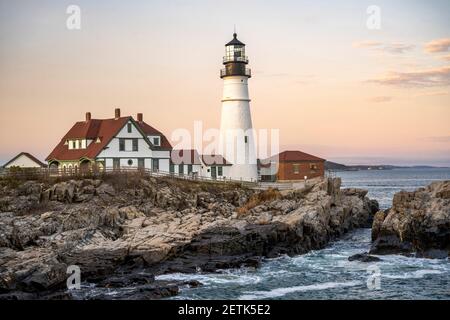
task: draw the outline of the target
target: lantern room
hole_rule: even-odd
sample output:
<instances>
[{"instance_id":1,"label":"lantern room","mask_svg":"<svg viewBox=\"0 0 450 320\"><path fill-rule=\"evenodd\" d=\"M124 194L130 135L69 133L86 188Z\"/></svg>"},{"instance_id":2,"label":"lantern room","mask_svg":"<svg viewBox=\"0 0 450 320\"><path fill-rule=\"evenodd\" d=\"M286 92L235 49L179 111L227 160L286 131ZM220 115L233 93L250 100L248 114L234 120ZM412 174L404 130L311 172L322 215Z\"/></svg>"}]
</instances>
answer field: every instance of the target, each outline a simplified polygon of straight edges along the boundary
<instances>
[{"instance_id":1,"label":"lantern room","mask_svg":"<svg viewBox=\"0 0 450 320\"><path fill-rule=\"evenodd\" d=\"M248 63L248 60L245 54L245 44L238 40L237 38L237 34L235 32L233 35L233 39L225 45L226 50L224 58L224 64L228 63L229 62L241 62Z\"/></svg>"},{"instance_id":2,"label":"lantern room","mask_svg":"<svg viewBox=\"0 0 450 320\"><path fill-rule=\"evenodd\" d=\"M245 53L245 44L237 39L237 35L235 32L233 35L233 39L225 45L225 55L223 58L223 63L225 66L225 68L221 70L220 76L223 78L229 76L245 76L249 78L251 77L251 70L245 66L248 64L248 59Z\"/></svg>"}]
</instances>

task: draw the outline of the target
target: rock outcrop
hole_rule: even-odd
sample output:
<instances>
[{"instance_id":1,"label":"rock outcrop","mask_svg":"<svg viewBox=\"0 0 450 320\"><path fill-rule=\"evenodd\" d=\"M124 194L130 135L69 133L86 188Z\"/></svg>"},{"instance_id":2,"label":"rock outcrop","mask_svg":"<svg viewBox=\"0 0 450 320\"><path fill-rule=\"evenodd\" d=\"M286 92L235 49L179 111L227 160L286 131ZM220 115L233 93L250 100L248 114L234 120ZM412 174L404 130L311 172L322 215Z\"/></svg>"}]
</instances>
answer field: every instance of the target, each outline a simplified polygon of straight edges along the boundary
<instances>
[{"instance_id":1,"label":"rock outcrop","mask_svg":"<svg viewBox=\"0 0 450 320\"><path fill-rule=\"evenodd\" d=\"M16 187L3 185L0 190L0 298L23 297L45 298L49 296L66 298L66 270L69 265L80 266L82 280L108 286L134 285L145 293L143 297L155 297L176 294L176 287L186 283L164 283L160 290L153 277L128 277L124 280L124 275L143 270L151 275L173 272L197 272L239 267L243 265L257 267L263 257L274 257L280 254L299 254L324 247L327 243L354 228L369 226L378 205L367 198L366 191L357 189L340 190L340 179L325 179L305 189L280 192L273 190L259 192L236 185L203 183L163 178L128 178L119 180L73 180L50 184L30 181Z\"/></svg>"},{"instance_id":2,"label":"rock outcrop","mask_svg":"<svg viewBox=\"0 0 450 320\"><path fill-rule=\"evenodd\" d=\"M398 254L413 255L421 257L434 258L447 258L450 254L450 181L442 181L440 182L435 182L424 188L411 192L402 191L394 195L392 208L388 210L377 212L374 218L372 230L372 247L369 253L380 254Z\"/></svg>"}]
</instances>

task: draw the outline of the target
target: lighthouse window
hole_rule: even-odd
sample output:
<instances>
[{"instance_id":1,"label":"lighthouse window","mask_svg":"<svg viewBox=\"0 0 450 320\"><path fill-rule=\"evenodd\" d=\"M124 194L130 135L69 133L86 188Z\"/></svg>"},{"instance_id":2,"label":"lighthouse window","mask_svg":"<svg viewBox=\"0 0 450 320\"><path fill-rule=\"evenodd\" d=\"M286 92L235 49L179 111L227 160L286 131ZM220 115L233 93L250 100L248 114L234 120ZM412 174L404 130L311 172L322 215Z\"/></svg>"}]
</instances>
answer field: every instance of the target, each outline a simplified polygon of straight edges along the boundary
<instances>
[{"instance_id":1,"label":"lighthouse window","mask_svg":"<svg viewBox=\"0 0 450 320\"><path fill-rule=\"evenodd\" d=\"M244 137L245 143L248 143L248 136L246 136Z\"/></svg>"}]
</instances>

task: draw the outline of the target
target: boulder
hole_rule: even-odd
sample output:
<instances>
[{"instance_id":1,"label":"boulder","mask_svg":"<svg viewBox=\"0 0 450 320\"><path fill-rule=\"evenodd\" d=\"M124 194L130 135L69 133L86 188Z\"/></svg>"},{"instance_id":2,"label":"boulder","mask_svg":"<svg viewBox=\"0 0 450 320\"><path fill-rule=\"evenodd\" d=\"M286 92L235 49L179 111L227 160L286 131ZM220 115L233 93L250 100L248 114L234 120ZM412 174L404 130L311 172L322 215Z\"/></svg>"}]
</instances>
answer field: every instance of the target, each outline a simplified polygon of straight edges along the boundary
<instances>
[{"instance_id":1,"label":"boulder","mask_svg":"<svg viewBox=\"0 0 450 320\"><path fill-rule=\"evenodd\" d=\"M390 254L399 253L408 255L412 254L416 256L432 258L437 257L448 257L450 253L450 198L448 197L450 190L450 181L440 181L431 184L425 188L421 188L415 191L410 192L402 191L395 194L393 200L393 206L385 212L378 212L375 216L372 232L372 244L370 253L383 254Z\"/></svg>"},{"instance_id":2,"label":"boulder","mask_svg":"<svg viewBox=\"0 0 450 320\"><path fill-rule=\"evenodd\" d=\"M348 261L352 261L367 262L376 262L381 261L381 259L377 257L370 255L366 252L367 253L357 254L353 255L348 258Z\"/></svg>"}]
</instances>

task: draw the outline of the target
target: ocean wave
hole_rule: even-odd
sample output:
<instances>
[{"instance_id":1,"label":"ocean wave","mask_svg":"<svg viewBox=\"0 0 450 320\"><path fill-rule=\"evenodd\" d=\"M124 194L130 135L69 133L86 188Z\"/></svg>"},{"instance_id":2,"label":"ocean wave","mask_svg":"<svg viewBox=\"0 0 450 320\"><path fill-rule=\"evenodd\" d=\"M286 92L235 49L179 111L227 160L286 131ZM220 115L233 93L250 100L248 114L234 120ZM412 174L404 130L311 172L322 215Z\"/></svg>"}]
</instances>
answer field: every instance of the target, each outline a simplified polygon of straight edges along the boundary
<instances>
[{"instance_id":1,"label":"ocean wave","mask_svg":"<svg viewBox=\"0 0 450 320\"><path fill-rule=\"evenodd\" d=\"M274 298L281 297L287 294L297 292L302 292L324 290L347 287L352 287L362 285L362 281L350 281L348 282L328 282L324 283L301 286L288 287L282 288L278 288L267 291L259 291L243 292L246 293L238 298L241 300L252 300L270 298Z\"/></svg>"},{"instance_id":2,"label":"ocean wave","mask_svg":"<svg viewBox=\"0 0 450 320\"><path fill-rule=\"evenodd\" d=\"M382 277L392 279L419 279L425 277L426 275L437 274L441 274L445 271L441 271L432 269L426 269L424 270L418 270L413 272L409 272L398 274L382 274Z\"/></svg>"},{"instance_id":3,"label":"ocean wave","mask_svg":"<svg viewBox=\"0 0 450 320\"><path fill-rule=\"evenodd\" d=\"M154 278L157 280L180 281L188 281L195 280L200 282L205 285L224 284L233 283L245 285L246 284L253 284L258 283L262 280L260 276L241 273L226 270L222 273L208 274L189 274L177 273L160 275Z\"/></svg>"}]
</instances>

